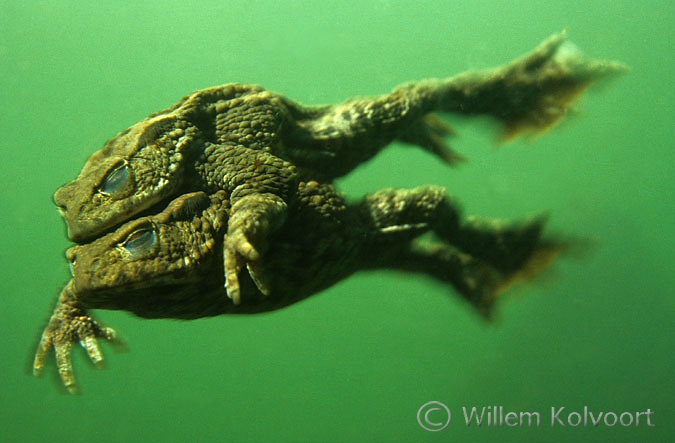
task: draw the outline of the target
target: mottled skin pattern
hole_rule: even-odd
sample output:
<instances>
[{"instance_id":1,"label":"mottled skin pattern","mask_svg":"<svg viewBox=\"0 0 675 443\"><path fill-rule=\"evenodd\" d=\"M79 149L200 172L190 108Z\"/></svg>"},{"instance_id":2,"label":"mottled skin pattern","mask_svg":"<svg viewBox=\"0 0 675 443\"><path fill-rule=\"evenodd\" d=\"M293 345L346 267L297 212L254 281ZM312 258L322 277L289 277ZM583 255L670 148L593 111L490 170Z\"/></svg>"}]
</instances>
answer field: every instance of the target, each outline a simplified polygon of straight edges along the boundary
<instances>
[{"instance_id":1,"label":"mottled skin pattern","mask_svg":"<svg viewBox=\"0 0 675 443\"><path fill-rule=\"evenodd\" d=\"M446 79L434 79L406 84L381 97L352 99L333 106L306 107L256 86L233 84L198 91L186 97L170 108L156 113L119 134L88 160L78 178L59 189L53 196L66 221L70 238L79 243L91 240L152 207L187 192L224 190L233 205L224 248L227 258L224 271L229 295L237 305L240 301L238 270L259 260L261 255L256 239L263 239L282 224L298 180L328 182L351 171L394 140L416 144L451 163L462 159L444 144L442 138L451 131L431 113L436 112L492 116L503 124L506 138L524 132L546 130L565 115L569 103L595 80L623 70L620 64L584 58L561 34L550 38L529 54L499 68L470 72Z\"/></svg>"},{"instance_id":2,"label":"mottled skin pattern","mask_svg":"<svg viewBox=\"0 0 675 443\"><path fill-rule=\"evenodd\" d=\"M57 367L65 385L71 392L76 390L70 357L72 343L79 341L95 364L101 364L103 358L96 338L117 341L116 331L101 325L88 314L88 309L113 309L130 311L142 317L190 319L215 315L265 312L286 306L321 291L357 271L373 269L393 269L424 274L450 285L482 315L489 316L494 302L499 294L522 275L545 267L563 247L562 243L542 238L543 219L508 225L492 221L460 223L460 213L441 187L428 186L411 189L387 189L371 194L358 204L348 205L330 184L299 182L296 201L287 222L267 238L267 250L253 274L265 276L264 284L242 276L243 303L237 307L225 297L222 247L231 208L224 190L208 196L202 192L181 195L158 214L139 218L88 244L75 246L67 251L73 277L64 288L39 345L34 364L35 374L41 373L52 348L56 351ZM436 242L415 240L429 230L438 238ZM267 297L257 288L262 285L271 294Z\"/></svg>"}]
</instances>

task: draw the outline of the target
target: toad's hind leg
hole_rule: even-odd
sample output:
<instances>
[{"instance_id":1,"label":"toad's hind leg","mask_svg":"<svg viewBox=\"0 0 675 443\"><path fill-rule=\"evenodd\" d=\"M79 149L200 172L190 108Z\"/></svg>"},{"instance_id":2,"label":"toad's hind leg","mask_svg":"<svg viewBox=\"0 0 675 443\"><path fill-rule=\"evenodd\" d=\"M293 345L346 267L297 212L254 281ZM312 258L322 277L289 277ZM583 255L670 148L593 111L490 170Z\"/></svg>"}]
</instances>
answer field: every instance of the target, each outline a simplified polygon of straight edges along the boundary
<instances>
[{"instance_id":1,"label":"toad's hind leg","mask_svg":"<svg viewBox=\"0 0 675 443\"><path fill-rule=\"evenodd\" d=\"M565 34L561 33L546 40L534 50L510 63L496 68L471 71L445 79L431 79L403 84L388 94L377 97L351 99L333 106L315 107L303 107L282 97L287 115L295 122L283 136L288 157L300 167L323 172L330 179L346 174L359 164L371 158L381 149L395 139L419 145L449 163L462 159L444 144L441 138L448 133L447 127L441 127L426 118L432 113L451 113L472 116L478 115L489 116L501 123L504 129L503 140L524 133L540 133L550 128L567 115L567 111L574 99L596 81L626 71L625 67L619 63L587 58L570 43L566 42Z\"/></svg>"},{"instance_id":2,"label":"toad's hind leg","mask_svg":"<svg viewBox=\"0 0 675 443\"><path fill-rule=\"evenodd\" d=\"M565 32L550 37L529 53L505 65L496 68L471 71L445 79L432 79L403 85L392 92L389 97L406 97L418 112L444 112L468 115L483 115L492 117L503 125L503 139L508 139L524 133L541 133L552 127L567 115L567 111L574 100L595 82L624 72L628 69L620 63L586 57L578 48L566 40Z\"/></svg>"},{"instance_id":3,"label":"toad's hind leg","mask_svg":"<svg viewBox=\"0 0 675 443\"><path fill-rule=\"evenodd\" d=\"M412 189L385 189L369 195L362 204L362 211L366 212L374 229L380 232L380 241L398 241L393 235L411 240L427 231L431 231L445 243L458 249L476 259L487 263L505 277L501 284L511 283L523 279L528 279L548 266L566 246L561 242L542 237L546 217L539 217L523 223L511 223L495 220L470 217L466 222L462 222L458 205L449 198L443 188L435 186L424 186Z\"/></svg>"}]
</instances>

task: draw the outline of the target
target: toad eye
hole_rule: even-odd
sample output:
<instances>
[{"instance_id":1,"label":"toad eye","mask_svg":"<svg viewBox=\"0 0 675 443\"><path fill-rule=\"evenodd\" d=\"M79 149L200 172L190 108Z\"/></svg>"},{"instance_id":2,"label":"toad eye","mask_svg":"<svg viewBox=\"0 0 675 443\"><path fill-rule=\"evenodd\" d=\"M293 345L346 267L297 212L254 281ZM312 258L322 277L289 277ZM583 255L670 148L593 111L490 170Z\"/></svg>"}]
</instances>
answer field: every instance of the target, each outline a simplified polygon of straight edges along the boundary
<instances>
[{"instance_id":1,"label":"toad eye","mask_svg":"<svg viewBox=\"0 0 675 443\"><path fill-rule=\"evenodd\" d=\"M130 180L131 176L127 162L124 162L108 173L100 188L100 193L107 195L113 195L119 193L126 188Z\"/></svg>"},{"instance_id":2,"label":"toad eye","mask_svg":"<svg viewBox=\"0 0 675 443\"><path fill-rule=\"evenodd\" d=\"M152 251L157 241L157 237L153 227L147 227L135 231L129 235L121 246L130 253L132 257L137 257Z\"/></svg>"}]
</instances>

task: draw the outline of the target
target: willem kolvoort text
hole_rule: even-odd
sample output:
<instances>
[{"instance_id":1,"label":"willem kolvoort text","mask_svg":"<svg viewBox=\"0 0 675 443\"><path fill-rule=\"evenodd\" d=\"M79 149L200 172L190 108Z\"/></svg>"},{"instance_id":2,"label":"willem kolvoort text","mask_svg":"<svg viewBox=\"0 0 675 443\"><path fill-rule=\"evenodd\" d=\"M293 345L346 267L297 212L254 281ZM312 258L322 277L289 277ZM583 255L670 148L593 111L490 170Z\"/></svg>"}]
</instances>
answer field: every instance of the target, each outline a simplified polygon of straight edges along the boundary
<instances>
[{"instance_id":1,"label":"willem kolvoort text","mask_svg":"<svg viewBox=\"0 0 675 443\"><path fill-rule=\"evenodd\" d=\"M566 407L552 407L550 414L550 425L562 427L592 426L597 427L601 425L611 427L618 425L626 427L633 426L655 426L652 422L652 416L655 412L648 409L643 412L623 412L619 413L599 411L592 411L585 405L582 411L566 411ZM479 408L475 407L462 407L466 426L507 426L511 427L522 426L541 426L541 414L537 412L522 412L506 411L503 406L488 406Z\"/></svg>"}]
</instances>

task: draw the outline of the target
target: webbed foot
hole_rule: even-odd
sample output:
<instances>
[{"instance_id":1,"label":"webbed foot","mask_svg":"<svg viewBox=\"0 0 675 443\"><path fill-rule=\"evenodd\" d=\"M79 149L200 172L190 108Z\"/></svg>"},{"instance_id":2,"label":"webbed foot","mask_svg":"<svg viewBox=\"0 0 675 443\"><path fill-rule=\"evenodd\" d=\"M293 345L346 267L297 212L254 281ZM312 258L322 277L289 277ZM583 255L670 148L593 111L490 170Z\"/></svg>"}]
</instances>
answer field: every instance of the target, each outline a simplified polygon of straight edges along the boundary
<instances>
[{"instance_id":1,"label":"webbed foot","mask_svg":"<svg viewBox=\"0 0 675 443\"><path fill-rule=\"evenodd\" d=\"M449 238L450 242L465 252L489 263L502 273L506 275L516 272L524 268L531 259L536 256L546 241L542 240L542 236L547 220L547 216L543 214L522 222L516 222L472 216L467 218L466 222Z\"/></svg>"},{"instance_id":2,"label":"webbed foot","mask_svg":"<svg viewBox=\"0 0 675 443\"><path fill-rule=\"evenodd\" d=\"M503 97L485 100L486 110L504 124L502 141L507 141L522 134L534 134L543 133L554 126L567 115L572 104L577 97L598 81L625 73L629 68L618 62L594 59L586 56L573 44L566 39L566 33L562 32L547 39L531 52L509 64L492 72L490 81L485 83L490 87L504 90Z\"/></svg>"}]
</instances>

